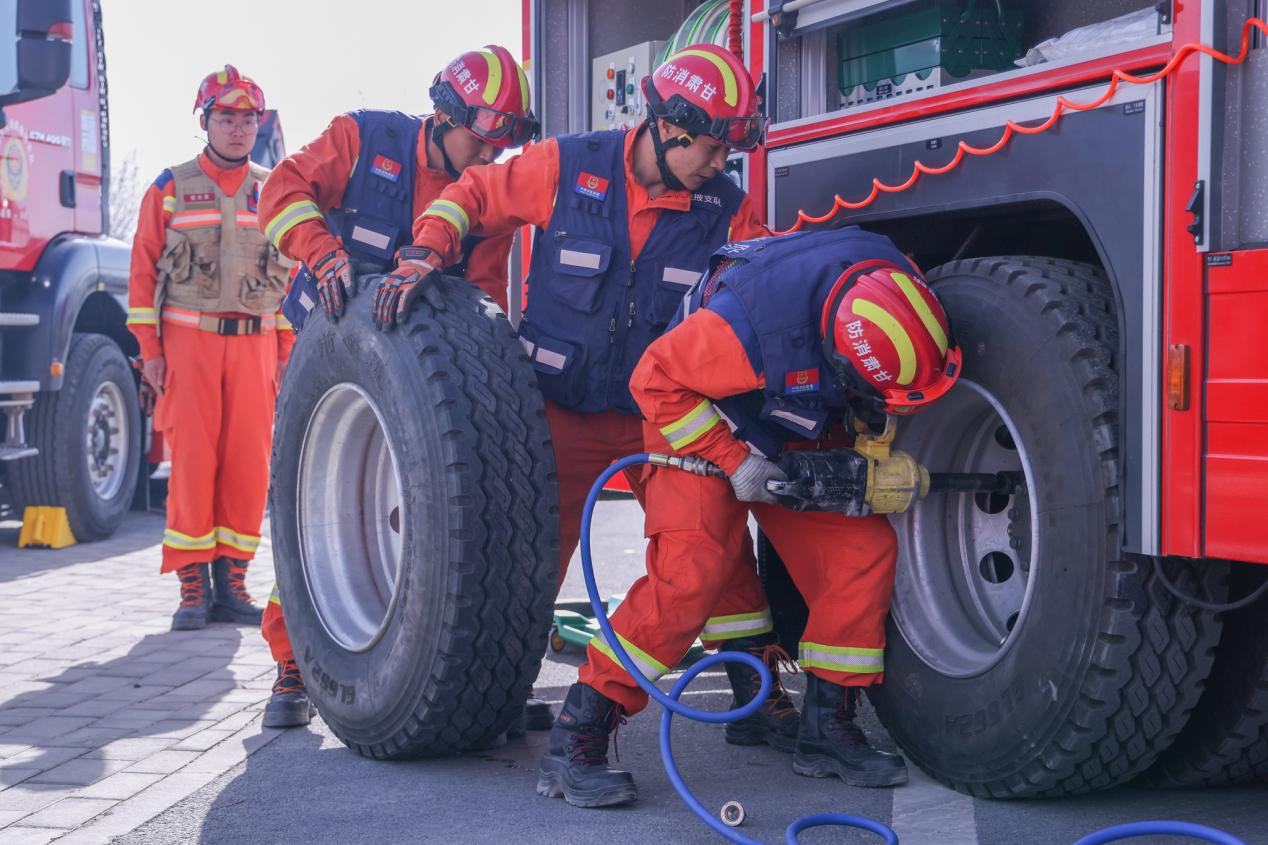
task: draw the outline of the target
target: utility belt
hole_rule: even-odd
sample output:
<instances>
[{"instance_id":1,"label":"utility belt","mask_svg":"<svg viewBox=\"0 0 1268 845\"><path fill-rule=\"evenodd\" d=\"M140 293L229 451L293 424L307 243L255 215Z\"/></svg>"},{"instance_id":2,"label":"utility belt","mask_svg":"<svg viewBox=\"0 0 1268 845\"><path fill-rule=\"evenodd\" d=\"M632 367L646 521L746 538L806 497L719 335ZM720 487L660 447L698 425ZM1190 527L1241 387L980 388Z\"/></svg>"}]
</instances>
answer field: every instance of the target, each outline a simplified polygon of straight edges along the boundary
<instances>
[{"instance_id":1,"label":"utility belt","mask_svg":"<svg viewBox=\"0 0 1268 845\"><path fill-rule=\"evenodd\" d=\"M204 331L222 336L243 336L260 334L274 331L276 327L276 315L243 315L229 316L208 314L201 312L169 306L164 306L161 315L164 322Z\"/></svg>"}]
</instances>

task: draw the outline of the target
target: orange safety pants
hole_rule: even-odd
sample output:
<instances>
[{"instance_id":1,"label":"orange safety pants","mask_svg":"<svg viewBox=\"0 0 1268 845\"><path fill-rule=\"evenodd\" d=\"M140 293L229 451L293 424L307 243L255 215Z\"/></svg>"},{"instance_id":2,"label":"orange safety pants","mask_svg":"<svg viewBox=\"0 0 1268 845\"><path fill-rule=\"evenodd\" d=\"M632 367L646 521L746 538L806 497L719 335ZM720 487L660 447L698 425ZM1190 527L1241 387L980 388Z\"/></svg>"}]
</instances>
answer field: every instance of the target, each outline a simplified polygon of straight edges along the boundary
<instances>
[{"instance_id":1,"label":"orange safety pants","mask_svg":"<svg viewBox=\"0 0 1268 845\"><path fill-rule=\"evenodd\" d=\"M646 676L658 679L681 659L697 636L707 643L750 634L749 627L771 629L752 610L767 604L752 558L747 527L750 511L779 554L809 606L809 620L798 650L800 667L833 684L862 687L882 682L886 618L892 593L897 545L895 533L884 516L853 518L831 512L796 512L779 505L739 503L726 479L701 477L670 468L653 468L647 477L647 574L636 582L612 617L612 628ZM628 715L644 708L648 697L619 664L601 634L588 647L589 662L581 667L579 680L620 704ZM661 442L659 432L649 432L649 443Z\"/></svg>"},{"instance_id":2,"label":"orange safety pants","mask_svg":"<svg viewBox=\"0 0 1268 845\"><path fill-rule=\"evenodd\" d=\"M241 336L226 336L164 321L163 342L167 381L156 408L155 425L170 442L172 467L167 503L167 523L163 544L161 572L170 572L187 565L227 557L245 561L253 558L260 542L260 530L267 498L272 427L276 394L275 378L279 352L275 332Z\"/></svg>"}]
</instances>

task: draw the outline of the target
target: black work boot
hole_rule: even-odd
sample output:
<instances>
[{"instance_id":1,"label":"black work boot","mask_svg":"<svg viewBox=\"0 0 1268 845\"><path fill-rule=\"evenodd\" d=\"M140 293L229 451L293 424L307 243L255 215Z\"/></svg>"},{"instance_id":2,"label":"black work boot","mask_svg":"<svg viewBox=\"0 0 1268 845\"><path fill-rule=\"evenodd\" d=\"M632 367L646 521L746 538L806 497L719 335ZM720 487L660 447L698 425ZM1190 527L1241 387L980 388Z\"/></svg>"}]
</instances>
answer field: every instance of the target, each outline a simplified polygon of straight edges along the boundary
<instances>
[{"instance_id":1,"label":"black work boot","mask_svg":"<svg viewBox=\"0 0 1268 845\"><path fill-rule=\"evenodd\" d=\"M863 732L855 722L859 690L832 684L807 671L807 686L793 766L795 773L813 777L837 776L850 785L860 787L891 787L906 783L909 775L901 755L880 751L870 746Z\"/></svg>"},{"instance_id":2,"label":"black work boot","mask_svg":"<svg viewBox=\"0 0 1268 845\"><path fill-rule=\"evenodd\" d=\"M263 608L255 605L245 586L245 578L248 562L222 557L216 560L212 567L213 599L211 610L212 621L259 626L262 622Z\"/></svg>"},{"instance_id":3,"label":"black work boot","mask_svg":"<svg viewBox=\"0 0 1268 845\"><path fill-rule=\"evenodd\" d=\"M308 725L315 710L306 692L306 688L294 659L278 662L278 676L272 690L272 695L265 708L262 723L265 728L287 728Z\"/></svg>"},{"instance_id":4,"label":"black work boot","mask_svg":"<svg viewBox=\"0 0 1268 845\"><path fill-rule=\"evenodd\" d=\"M630 773L608 767L607 750L609 737L623 720L620 706L590 687L576 682L570 689L560 713L551 730L547 751L539 763L539 777L536 789L538 794L551 798L563 797L569 805L586 808L609 806L634 802L637 798L637 788Z\"/></svg>"},{"instance_id":5,"label":"black work boot","mask_svg":"<svg viewBox=\"0 0 1268 845\"><path fill-rule=\"evenodd\" d=\"M210 619L211 586L207 563L185 565L178 569L177 573L180 580L181 604L172 619L171 630L196 630L204 628Z\"/></svg>"},{"instance_id":6,"label":"black work boot","mask_svg":"<svg viewBox=\"0 0 1268 845\"><path fill-rule=\"evenodd\" d=\"M525 737L527 731L546 731L552 728L554 721L554 717L549 705L543 700L536 697L534 690L530 688L526 701L506 730L506 736L508 740L519 739Z\"/></svg>"},{"instance_id":7,"label":"black work boot","mask_svg":"<svg viewBox=\"0 0 1268 845\"><path fill-rule=\"evenodd\" d=\"M797 672L796 665L788 654L778 643L773 633L724 641L718 650L747 652L761 659L772 673L772 684L766 703L757 713L745 719L727 723L725 727L725 739L730 745L751 746L764 743L781 752L791 753L795 750L800 722L799 714L789 695L782 687L779 668L782 663ZM729 662L724 665L734 694L730 710L747 705L760 690L761 676L745 663Z\"/></svg>"}]
</instances>

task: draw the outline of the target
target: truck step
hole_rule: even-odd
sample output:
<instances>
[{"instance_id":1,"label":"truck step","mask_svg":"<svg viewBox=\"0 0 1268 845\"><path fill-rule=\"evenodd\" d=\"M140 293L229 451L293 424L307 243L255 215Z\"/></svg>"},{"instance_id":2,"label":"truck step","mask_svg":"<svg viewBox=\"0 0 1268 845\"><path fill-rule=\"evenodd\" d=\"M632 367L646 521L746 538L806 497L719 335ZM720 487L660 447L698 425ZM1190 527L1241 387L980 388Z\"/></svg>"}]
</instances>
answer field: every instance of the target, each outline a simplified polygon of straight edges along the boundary
<instances>
[{"instance_id":1,"label":"truck step","mask_svg":"<svg viewBox=\"0 0 1268 845\"><path fill-rule=\"evenodd\" d=\"M38 381L0 381L0 394L12 394L35 393L40 390L40 385Z\"/></svg>"},{"instance_id":2,"label":"truck step","mask_svg":"<svg viewBox=\"0 0 1268 845\"><path fill-rule=\"evenodd\" d=\"M25 327L38 326L40 319L38 314L8 312L0 312L0 328L5 327Z\"/></svg>"},{"instance_id":3,"label":"truck step","mask_svg":"<svg viewBox=\"0 0 1268 845\"><path fill-rule=\"evenodd\" d=\"M38 448L27 446L6 446L0 445L0 462L12 461L36 456L38 453Z\"/></svg>"}]
</instances>

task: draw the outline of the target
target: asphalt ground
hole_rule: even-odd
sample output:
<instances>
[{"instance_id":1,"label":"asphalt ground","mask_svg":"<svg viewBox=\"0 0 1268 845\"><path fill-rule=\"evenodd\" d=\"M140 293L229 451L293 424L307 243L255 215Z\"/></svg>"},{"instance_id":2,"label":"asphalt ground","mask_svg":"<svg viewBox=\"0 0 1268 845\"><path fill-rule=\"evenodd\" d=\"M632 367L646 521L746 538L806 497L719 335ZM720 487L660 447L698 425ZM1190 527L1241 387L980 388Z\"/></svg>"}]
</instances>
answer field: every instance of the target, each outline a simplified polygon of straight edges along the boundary
<instances>
[{"instance_id":1,"label":"asphalt ground","mask_svg":"<svg viewBox=\"0 0 1268 845\"><path fill-rule=\"evenodd\" d=\"M639 803L625 808L582 810L535 795L536 767L547 737L541 732L496 749L451 758L389 763L366 760L347 750L318 719L310 728L286 731L226 774L115 842L119 845L165 845L183 843L498 843L708 843L722 841L697 821L679 800L661 766L658 747L660 715L655 704L618 731L619 765L635 773L640 791ZM1173 818L1220 827L1252 843L1268 843L1268 788L1171 792L1127 787L1076 799L1002 802L972 799L939 785L913 768L911 784L895 790L851 789L835 779L815 780L791 772L791 757L766 748L736 748L724 743L720 727L674 719L674 745L680 768L704 805L717 811L725 801L740 800L749 815L739 832L760 842L784 842L784 829L794 818L819 812L847 812L871 816L894 826L904 845L1070 845L1095 829L1142 819ZM594 543L602 593L622 593L642 571L641 517L633 501L612 501L602 505ZM557 703L574 679L581 652L548 653L536 690ZM723 710L729 701L724 674L709 673L688 694L692 704ZM803 834L802 843L871 843L880 839L859 831L816 829ZM883 748L893 746L869 709L862 716L864 728ZM575 560L562 594L567 598L585 595ZM1186 841L1151 837L1130 840L1147 845ZM797 674L787 684L798 697L804 680Z\"/></svg>"}]
</instances>

